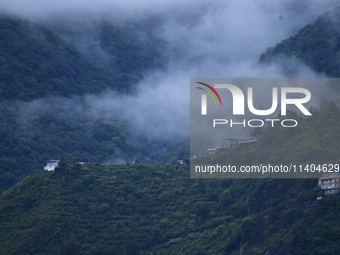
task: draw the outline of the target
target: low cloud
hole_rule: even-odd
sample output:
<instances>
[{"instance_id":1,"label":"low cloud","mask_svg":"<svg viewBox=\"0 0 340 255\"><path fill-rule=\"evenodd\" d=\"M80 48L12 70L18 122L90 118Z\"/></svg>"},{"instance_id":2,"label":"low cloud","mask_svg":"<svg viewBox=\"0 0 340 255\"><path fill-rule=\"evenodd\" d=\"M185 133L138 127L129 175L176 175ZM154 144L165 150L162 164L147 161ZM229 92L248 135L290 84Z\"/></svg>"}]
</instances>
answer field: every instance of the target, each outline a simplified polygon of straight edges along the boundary
<instances>
[{"instance_id":1,"label":"low cloud","mask_svg":"<svg viewBox=\"0 0 340 255\"><path fill-rule=\"evenodd\" d=\"M155 27L158 36L167 42L162 53L166 61L163 69L148 70L137 86L136 94L123 95L113 91L107 91L103 94L76 96L70 99L55 98L52 108L49 97L22 104L22 116L26 117L35 114L48 114L57 105L70 115L83 114L93 119L104 120L122 119L127 122L131 133L142 133L151 138L189 137L189 86L191 77L249 77L253 78L282 77L286 75L282 67L284 62L288 62L294 69L296 77L316 77L321 75L314 73L297 59L282 59L268 66L258 64L259 55L269 47L295 34L298 30L328 9L336 6L336 1L331 0L321 1L276 1L262 0L252 1L242 0L205 2L207 1L157 1L153 0L143 1L114 1L102 0L94 2L88 1L58 1L54 2L13 0L1 3L4 10L35 20L46 21L51 13L54 20L63 15L73 15L77 17L85 17L89 14L94 20L117 19L126 22L154 16L159 17L159 23Z\"/></svg>"}]
</instances>

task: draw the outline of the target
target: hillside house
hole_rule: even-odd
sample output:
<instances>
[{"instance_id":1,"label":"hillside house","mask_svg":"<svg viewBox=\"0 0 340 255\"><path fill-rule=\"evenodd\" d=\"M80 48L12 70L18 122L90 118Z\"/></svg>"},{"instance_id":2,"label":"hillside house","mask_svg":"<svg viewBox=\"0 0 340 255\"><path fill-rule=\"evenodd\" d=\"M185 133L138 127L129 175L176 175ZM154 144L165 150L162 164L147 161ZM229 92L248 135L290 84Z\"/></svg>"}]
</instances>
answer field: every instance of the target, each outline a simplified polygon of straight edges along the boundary
<instances>
[{"instance_id":1,"label":"hillside house","mask_svg":"<svg viewBox=\"0 0 340 255\"><path fill-rule=\"evenodd\" d=\"M257 141L257 138L254 136L250 137L247 137L235 139L231 138L227 139L223 139L225 140L222 144L222 145L218 147L212 148L207 149L209 154L214 154L221 150L227 149L238 144L248 143L252 143Z\"/></svg>"},{"instance_id":2,"label":"hillside house","mask_svg":"<svg viewBox=\"0 0 340 255\"><path fill-rule=\"evenodd\" d=\"M339 193L340 187L340 174L338 173L333 173L329 174L326 174L319 178L318 180L318 184L321 188L325 190L325 194L328 195L333 195Z\"/></svg>"},{"instance_id":3,"label":"hillside house","mask_svg":"<svg viewBox=\"0 0 340 255\"><path fill-rule=\"evenodd\" d=\"M44 170L50 171L54 171L55 169L56 167L57 169L60 160L52 160L48 161L44 168Z\"/></svg>"}]
</instances>

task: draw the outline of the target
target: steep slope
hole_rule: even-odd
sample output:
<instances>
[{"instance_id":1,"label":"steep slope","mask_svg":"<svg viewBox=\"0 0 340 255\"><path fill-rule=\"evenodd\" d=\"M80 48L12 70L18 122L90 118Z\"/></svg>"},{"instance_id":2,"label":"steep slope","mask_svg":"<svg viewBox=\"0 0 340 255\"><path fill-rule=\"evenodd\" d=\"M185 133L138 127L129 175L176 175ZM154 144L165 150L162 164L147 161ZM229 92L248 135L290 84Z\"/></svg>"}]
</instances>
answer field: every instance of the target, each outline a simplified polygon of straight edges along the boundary
<instances>
[{"instance_id":1,"label":"steep slope","mask_svg":"<svg viewBox=\"0 0 340 255\"><path fill-rule=\"evenodd\" d=\"M37 171L0 195L0 253L36 254L60 253L68 248L70 254L239 254L241 243L245 254L263 254L268 250L273 254L336 254L337 250L339 222L336 216L339 212L340 204L340 196L326 200L313 211L306 210L306 206L314 202L323 192L317 185L317 179L189 179L189 165L180 166L174 158L169 163L146 165L137 164L105 165L95 164L77 165L68 165L63 160L55 172ZM306 162L305 158L335 163L340 161L335 149L340 121L337 108L332 102L313 110L313 118L299 118L300 127L319 127L322 119L333 120L320 131L334 138L329 140L325 137L317 138L313 128L307 132L283 132L280 128L258 131L258 142L251 145L241 144L214 156L233 157L233 162L252 163L267 159L272 163L282 163L282 159L276 155L286 155L286 145L278 146L276 142L290 144L298 148L284 160L294 160L295 163ZM320 146L327 155L323 154L318 158ZM245 162L245 157L250 158L249 162Z\"/></svg>"},{"instance_id":2,"label":"steep slope","mask_svg":"<svg viewBox=\"0 0 340 255\"><path fill-rule=\"evenodd\" d=\"M163 66L162 52L166 43L157 36L157 25L160 21L154 18L150 18L145 21L135 22L115 25L108 22L102 22L101 26L100 41L100 45L102 49L109 53L109 59L108 63L115 76L115 81L119 84L133 84L140 80L143 76L144 71L157 67L159 68Z\"/></svg>"},{"instance_id":3,"label":"steep slope","mask_svg":"<svg viewBox=\"0 0 340 255\"><path fill-rule=\"evenodd\" d=\"M19 18L3 16L0 19L0 45L1 49L0 54L0 86L1 92L0 99L5 100L23 100L27 101L49 95L54 95L69 96L73 94L79 95L90 92L99 92L110 87L114 88L116 85L112 76L109 75L109 71L91 62L76 50L75 47L65 42L54 32L44 27Z\"/></svg>"},{"instance_id":4,"label":"steep slope","mask_svg":"<svg viewBox=\"0 0 340 255\"><path fill-rule=\"evenodd\" d=\"M100 162L122 160L132 161L138 159L144 162L167 161L173 156L184 158L183 152L177 153L183 142L177 140L169 141L157 141L125 131L129 124L119 119L119 114L105 121L94 114L86 114L88 109L84 99L86 95L104 93L109 89L121 93L136 93L136 84L141 78L144 71L161 66L160 50L162 42L153 35L154 22L118 23L103 22L96 24L85 25L81 29L70 20L61 21L48 26L36 24L20 18L2 15L0 19L0 122L0 192L12 186L20 176L25 176L43 167L46 161L52 158L60 158L62 154L66 154L70 160L86 157L90 162ZM86 51L80 46L84 40L87 44ZM95 25L95 32L90 29L90 25ZM135 140L140 141L137 147Z\"/></svg>"},{"instance_id":5,"label":"steep slope","mask_svg":"<svg viewBox=\"0 0 340 255\"><path fill-rule=\"evenodd\" d=\"M260 57L260 63L270 63L274 61L282 61L286 56L291 57L293 56L301 60L315 71L320 73L324 73L331 77L340 77L340 32L339 28L340 22L340 7L339 7L320 16L312 23L299 30L297 34L279 43L274 47L268 48ZM288 65L286 68L289 69Z\"/></svg>"},{"instance_id":6,"label":"steep slope","mask_svg":"<svg viewBox=\"0 0 340 255\"><path fill-rule=\"evenodd\" d=\"M180 166L174 160L166 164L142 165L102 165L96 164L67 166L63 164L54 172L38 171L0 195L0 254L63 254L112 254L126 255L145 254L238 254L242 243L244 254L263 254L268 250L273 254L337 254L337 232L340 224L335 215L339 214L340 197L328 200L313 213L307 212L305 206L321 194L314 179L286 180L265 179L203 180L189 178L188 166ZM190 238L187 233L193 233Z\"/></svg>"},{"instance_id":7,"label":"steep slope","mask_svg":"<svg viewBox=\"0 0 340 255\"><path fill-rule=\"evenodd\" d=\"M98 93L109 88L124 92L130 91L132 85L141 79L142 71L156 67L156 63L159 58L159 47L160 41L152 37L150 24L133 25L135 24L116 25L109 23L97 24L98 39L93 35L75 34L62 27L69 24L59 23L50 29L19 18L6 16L0 16L0 82L0 100L23 100L27 101L49 95L58 95L62 96L79 95L87 93ZM77 48L78 44L70 44L82 40L90 41L95 39L100 40L100 48L88 49L88 53L80 52ZM108 54L108 61L94 61L94 54Z\"/></svg>"}]
</instances>

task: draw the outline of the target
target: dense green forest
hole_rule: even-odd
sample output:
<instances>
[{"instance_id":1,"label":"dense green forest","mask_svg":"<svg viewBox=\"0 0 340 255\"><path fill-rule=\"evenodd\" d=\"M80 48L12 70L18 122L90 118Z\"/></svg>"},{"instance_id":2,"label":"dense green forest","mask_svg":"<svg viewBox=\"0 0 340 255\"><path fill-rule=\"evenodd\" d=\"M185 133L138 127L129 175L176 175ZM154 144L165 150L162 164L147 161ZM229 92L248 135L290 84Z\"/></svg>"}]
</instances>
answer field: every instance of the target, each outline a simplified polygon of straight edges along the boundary
<instances>
[{"instance_id":1,"label":"dense green forest","mask_svg":"<svg viewBox=\"0 0 340 255\"><path fill-rule=\"evenodd\" d=\"M18 254L61 254L67 250L69 254L238 254L241 245L245 254L264 254L267 250L272 254L336 254L338 247L338 238L339 222L337 216L340 207L340 196L328 198L314 210L307 210L306 206L315 202L318 196L323 196L323 192L317 185L317 179L189 179L189 165L179 165L174 157L169 163L147 164L67 164L66 159L62 159L58 168L53 172L39 170L0 195L0 253L5 251ZM290 160L297 163L304 162L308 159L338 162L339 156L336 144L339 134L340 119L339 110L334 103L326 103L319 108L313 109L313 118L303 118L298 116L301 129L270 128L262 130L255 130L258 140L255 144L241 144L212 156L215 157L228 157L231 163L240 162L244 163L263 162L278 164ZM286 148L297 148L289 153ZM330 123L325 126L322 120Z\"/></svg>"},{"instance_id":2,"label":"dense green forest","mask_svg":"<svg viewBox=\"0 0 340 255\"><path fill-rule=\"evenodd\" d=\"M122 92L131 92L132 86L142 78L142 71L159 66L160 46L160 40L154 37L150 30L152 25L143 23L138 26L133 24L119 25L107 23L98 24L99 38L86 34L77 35L72 33L72 29L66 22L64 30L55 28L61 35L45 27L17 17L0 16L0 45L1 49L0 56L0 100L23 100L27 101L48 95L59 96L81 95L87 93L98 93L110 88ZM83 54L76 46L76 42L79 37L88 41L99 40L99 49L88 50L88 54ZM100 49L108 54L107 61L93 61L93 54L99 54ZM145 38L142 43L136 40L138 34L143 34Z\"/></svg>"},{"instance_id":3,"label":"dense green forest","mask_svg":"<svg viewBox=\"0 0 340 255\"><path fill-rule=\"evenodd\" d=\"M107 70L103 69L93 64L83 56L71 45L62 40L57 34L43 27L22 19L4 16L0 18L0 33L1 31L0 44L1 50L0 54L1 100L30 100L48 95L57 95L68 96L72 94L83 94L87 92L97 92L108 88L110 84L116 84Z\"/></svg>"},{"instance_id":4,"label":"dense green forest","mask_svg":"<svg viewBox=\"0 0 340 255\"><path fill-rule=\"evenodd\" d=\"M145 165L139 164L102 165L98 164L81 165L77 164L68 165L62 162L55 172L37 171L0 195L0 254L115 254L119 255L152 254L238 254L242 244L244 254L263 254L268 251L272 254L337 254L338 242L340 197L328 199L314 211L306 210L306 206L323 193L317 186L315 179L235 179L213 180L189 179L189 165L179 165L174 158L169 163ZM193 236L187 235L194 232Z\"/></svg>"},{"instance_id":5,"label":"dense green forest","mask_svg":"<svg viewBox=\"0 0 340 255\"><path fill-rule=\"evenodd\" d=\"M295 57L303 62L308 66L318 73L322 73L330 77L340 77L340 35L339 31L340 19L340 7L327 12L319 17L312 23L299 30L297 34L279 43L274 47L270 47L260 57L260 62L269 64L276 61L283 63L284 68L286 68L288 72L293 72L292 67L286 59L288 57Z\"/></svg>"}]
</instances>

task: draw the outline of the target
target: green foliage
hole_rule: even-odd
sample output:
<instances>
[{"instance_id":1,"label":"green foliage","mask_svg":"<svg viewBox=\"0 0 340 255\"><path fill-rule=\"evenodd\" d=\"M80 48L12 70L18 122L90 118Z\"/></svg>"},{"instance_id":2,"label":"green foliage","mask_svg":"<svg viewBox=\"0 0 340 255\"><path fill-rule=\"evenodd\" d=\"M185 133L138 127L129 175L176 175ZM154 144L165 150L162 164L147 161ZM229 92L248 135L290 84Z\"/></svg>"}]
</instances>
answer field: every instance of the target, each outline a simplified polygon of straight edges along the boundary
<instances>
[{"instance_id":1,"label":"green foliage","mask_svg":"<svg viewBox=\"0 0 340 255\"><path fill-rule=\"evenodd\" d=\"M315 71L326 74L331 77L340 77L340 34L338 29L340 24L340 7L326 13L320 16L312 23L299 30L297 34L279 43L274 47L267 49L265 53L261 55L260 60L261 63L270 63L278 59L282 61L285 56L294 56L301 60ZM285 67L290 74L295 71L287 65Z\"/></svg>"},{"instance_id":2,"label":"green foliage","mask_svg":"<svg viewBox=\"0 0 340 255\"><path fill-rule=\"evenodd\" d=\"M108 70L90 62L85 56L81 54L71 45L62 40L57 34L43 27L18 18L3 16L0 19L0 45L1 49L0 56L0 99L5 100L23 100L27 101L47 95L54 95L69 96L73 94L80 95L89 92L99 92L110 87L114 89L115 83L113 78Z\"/></svg>"},{"instance_id":3,"label":"green foliage","mask_svg":"<svg viewBox=\"0 0 340 255\"><path fill-rule=\"evenodd\" d=\"M136 23L112 24L105 22L102 25L102 31L100 37L101 47L109 53L109 65L115 76L115 80L117 84L128 85L135 84L143 76L142 72L151 68L161 66L161 58L162 46L165 42L158 37L156 35L154 31L157 20L152 19ZM121 93L127 90L121 89Z\"/></svg>"},{"instance_id":4,"label":"green foliage","mask_svg":"<svg viewBox=\"0 0 340 255\"><path fill-rule=\"evenodd\" d=\"M68 31L67 24L60 23L58 27L47 28L16 17L10 17L2 15L0 19L0 100L23 100L27 101L49 95L57 95L61 96L80 95L87 93L98 93L110 88L122 92L133 92L132 87L141 79L143 71L160 66L160 46L162 42L151 32L156 23L148 22L123 25L107 23L95 25L99 36L100 44L97 48L90 50L85 54L81 53L71 42L73 40L65 40L62 36L80 40L92 41L96 39L89 35L85 38ZM109 54L109 63L99 60L98 54ZM96 52L97 59L92 58ZM61 36L54 31L61 32Z\"/></svg>"},{"instance_id":5,"label":"green foliage","mask_svg":"<svg viewBox=\"0 0 340 255\"><path fill-rule=\"evenodd\" d=\"M296 254L337 254L339 221L336 216L339 212L340 204L340 196L326 201L319 211L312 213L306 211L305 206L315 200L316 179L232 179L222 180L189 178L189 166L180 166L170 162L165 164L142 165L143 169L134 164L109 165L91 164L82 165L81 170L70 175L67 183L64 174L55 172L37 171L0 195L0 254L47 254L60 253L63 249L71 254L201 254L238 254L242 243L244 254L263 254L268 250L273 254L288 254L292 251ZM180 237L182 241L170 243L170 239ZM188 237L188 233L199 232L196 236ZM67 165L67 169L74 169L75 165Z\"/></svg>"}]
</instances>

